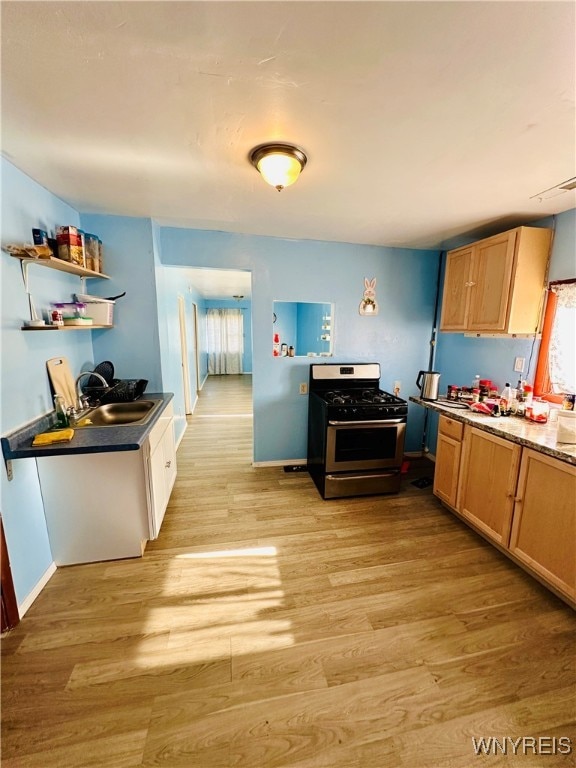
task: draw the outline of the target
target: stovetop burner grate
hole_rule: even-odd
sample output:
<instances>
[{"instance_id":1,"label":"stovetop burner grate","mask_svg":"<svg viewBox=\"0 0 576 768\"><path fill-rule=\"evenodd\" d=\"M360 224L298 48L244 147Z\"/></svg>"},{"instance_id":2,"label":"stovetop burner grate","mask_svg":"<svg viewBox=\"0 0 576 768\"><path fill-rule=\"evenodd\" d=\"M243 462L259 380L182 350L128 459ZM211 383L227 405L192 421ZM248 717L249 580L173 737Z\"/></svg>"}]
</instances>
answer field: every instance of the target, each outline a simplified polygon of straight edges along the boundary
<instances>
[{"instance_id":1,"label":"stovetop burner grate","mask_svg":"<svg viewBox=\"0 0 576 768\"><path fill-rule=\"evenodd\" d=\"M400 404L405 402L391 394L378 389L368 389L358 390L354 389L344 390L330 390L321 395L329 404L346 405L379 404Z\"/></svg>"}]
</instances>

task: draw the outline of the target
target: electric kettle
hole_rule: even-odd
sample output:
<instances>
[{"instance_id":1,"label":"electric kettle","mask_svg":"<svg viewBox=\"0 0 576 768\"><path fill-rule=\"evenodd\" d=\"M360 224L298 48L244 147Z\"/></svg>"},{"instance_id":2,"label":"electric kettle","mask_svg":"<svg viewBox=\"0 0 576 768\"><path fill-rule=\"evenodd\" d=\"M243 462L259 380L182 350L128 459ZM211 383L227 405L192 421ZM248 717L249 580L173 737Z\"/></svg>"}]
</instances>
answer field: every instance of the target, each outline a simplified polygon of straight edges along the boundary
<instances>
[{"instance_id":1,"label":"electric kettle","mask_svg":"<svg viewBox=\"0 0 576 768\"><path fill-rule=\"evenodd\" d=\"M421 394L421 399L426 400L433 401L438 399L440 373L432 371L426 371L420 370L416 382L416 386L420 388Z\"/></svg>"}]
</instances>

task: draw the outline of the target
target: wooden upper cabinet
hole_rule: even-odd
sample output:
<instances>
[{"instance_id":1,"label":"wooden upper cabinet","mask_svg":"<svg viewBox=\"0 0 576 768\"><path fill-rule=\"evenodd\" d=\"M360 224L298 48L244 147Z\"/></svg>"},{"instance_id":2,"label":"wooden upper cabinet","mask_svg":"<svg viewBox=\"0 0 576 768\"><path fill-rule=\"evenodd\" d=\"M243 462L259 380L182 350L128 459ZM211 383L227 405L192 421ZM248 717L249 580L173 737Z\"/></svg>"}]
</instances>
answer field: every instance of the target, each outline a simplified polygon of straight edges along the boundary
<instances>
[{"instance_id":1,"label":"wooden upper cabinet","mask_svg":"<svg viewBox=\"0 0 576 768\"><path fill-rule=\"evenodd\" d=\"M441 330L462 331L467 330L468 317L473 246L450 251L447 256L441 319Z\"/></svg>"},{"instance_id":2,"label":"wooden upper cabinet","mask_svg":"<svg viewBox=\"0 0 576 768\"><path fill-rule=\"evenodd\" d=\"M447 258L440 327L440 331L515 334L533 333L538 330L541 318L545 284L551 239L551 229L520 227L449 252Z\"/></svg>"}]
</instances>

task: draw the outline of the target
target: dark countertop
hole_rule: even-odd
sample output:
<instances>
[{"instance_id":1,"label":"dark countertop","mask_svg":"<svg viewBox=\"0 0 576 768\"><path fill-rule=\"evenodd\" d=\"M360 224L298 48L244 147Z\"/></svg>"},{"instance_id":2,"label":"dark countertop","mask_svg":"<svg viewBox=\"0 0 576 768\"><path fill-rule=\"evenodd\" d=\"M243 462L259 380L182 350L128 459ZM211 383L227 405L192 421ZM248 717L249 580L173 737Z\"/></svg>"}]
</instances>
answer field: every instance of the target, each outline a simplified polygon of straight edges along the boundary
<instances>
[{"instance_id":1,"label":"dark countertop","mask_svg":"<svg viewBox=\"0 0 576 768\"><path fill-rule=\"evenodd\" d=\"M149 433L173 397L173 393L147 393L140 399L147 400L159 400L163 403L153 414L147 423L139 425L132 425L74 428L74 436L70 442L44 446L32 447L32 441L35 435L54 427L55 413L50 413L1 438L2 450L5 461L14 459L51 456L139 450L143 445Z\"/></svg>"},{"instance_id":2,"label":"dark countertop","mask_svg":"<svg viewBox=\"0 0 576 768\"><path fill-rule=\"evenodd\" d=\"M467 408L456 408L447 404L447 400L427 401L411 396L409 400L424 407L479 429L548 455L552 457L571 464L576 464L576 444L558 443L556 439L557 429L557 422L549 421L545 424L539 424L524 418L511 416L507 417L497 417L476 413Z\"/></svg>"}]
</instances>

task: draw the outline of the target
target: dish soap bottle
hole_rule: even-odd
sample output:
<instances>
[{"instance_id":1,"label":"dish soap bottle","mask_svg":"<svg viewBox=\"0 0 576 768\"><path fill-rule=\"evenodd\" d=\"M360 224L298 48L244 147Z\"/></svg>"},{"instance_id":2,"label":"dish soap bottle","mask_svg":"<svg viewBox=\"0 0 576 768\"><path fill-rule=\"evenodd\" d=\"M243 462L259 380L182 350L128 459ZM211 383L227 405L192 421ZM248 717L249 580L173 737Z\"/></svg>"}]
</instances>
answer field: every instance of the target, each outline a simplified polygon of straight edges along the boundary
<instances>
[{"instance_id":1,"label":"dish soap bottle","mask_svg":"<svg viewBox=\"0 0 576 768\"><path fill-rule=\"evenodd\" d=\"M65 401L63 395L57 394L54 397L54 401L56 417L56 426L61 428L65 428L69 426L69 419L66 410Z\"/></svg>"}]
</instances>

